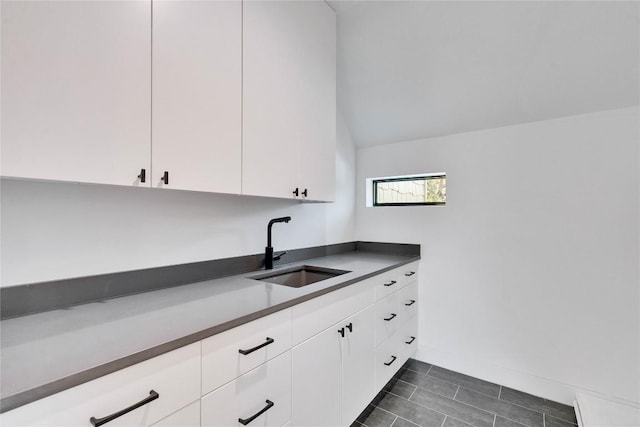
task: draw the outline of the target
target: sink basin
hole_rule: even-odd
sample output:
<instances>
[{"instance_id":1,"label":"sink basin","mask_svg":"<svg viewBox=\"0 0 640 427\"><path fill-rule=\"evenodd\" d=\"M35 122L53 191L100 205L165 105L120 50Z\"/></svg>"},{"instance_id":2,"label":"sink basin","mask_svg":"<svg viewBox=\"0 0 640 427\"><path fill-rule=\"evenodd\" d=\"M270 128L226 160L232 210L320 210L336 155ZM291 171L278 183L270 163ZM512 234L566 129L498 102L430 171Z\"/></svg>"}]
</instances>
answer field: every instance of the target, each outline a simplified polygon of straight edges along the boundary
<instances>
[{"instance_id":1,"label":"sink basin","mask_svg":"<svg viewBox=\"0 0 640 427\"><path fill-rule=\"evenodd\" d=\"M252 279L281 285L298 288L314 283L344 274L350 272L347 271L314 266L304 265L285 269L250 277Z\"/></svg>"}]
</instances>

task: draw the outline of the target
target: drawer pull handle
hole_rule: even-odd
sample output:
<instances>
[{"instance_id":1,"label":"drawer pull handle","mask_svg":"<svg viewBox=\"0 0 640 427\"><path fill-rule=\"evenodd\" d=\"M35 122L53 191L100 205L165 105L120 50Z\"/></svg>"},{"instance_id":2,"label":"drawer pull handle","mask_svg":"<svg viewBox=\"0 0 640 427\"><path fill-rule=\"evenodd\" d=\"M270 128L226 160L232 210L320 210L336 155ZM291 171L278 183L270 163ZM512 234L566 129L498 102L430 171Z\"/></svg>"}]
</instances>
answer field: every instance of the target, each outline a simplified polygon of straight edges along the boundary
<instances>
[{"instance_id":1,"label":"drawer pull handle","mask_svg":"<svg viewBox=\"0 0 640 427\"><path fill-rule=\"evenodd\" d=\"M409 277L415 274L415 272L413 271L410 272L406 273L405 272L405 276Z\"/></svg>"},{"instance_id":2,"label":"drawer pull handle","mask_svg":"<svg viewBox=\"0 0 640 427\"><path fill-rule=\"evenodd\" d=\"M146 171L145 169L141 169L141 171L139 175L137 176L142 184L146 182Z\"/></svg>"},{"instance_id":3,"label":"drawer pull handle","mask_svg":"<svg viewBox=\"0 0 640 427\"><path fill-rule=\"evenodd\" d=\"M385 362L384 365L389 366L395 362L396 358L396 356L391 356L391 358L392 358L390 362Z\"/></svg>"},{"instance_id":4,"label":"drawer pull handle","mask_svg":"<svg viewBox=\"0 0 640 427\"><path fill-rule=\"evenodd\" d=\"M351 321L350 323L346 325L346 328L350 331L348 332L353 332L353 326Z\"/></svg>"},{"instance_id":5,"label":"drawer pull handle","mask_svg":"<svg viewBox=\"0 0 640 427\"><path fill-rule=\"evenodd\" d=\"M344 328L340 328L338 331L339 334L340 332L341 337L344 338L345 334L345 328L343 327Z\"/></svg>"},{"instance_id":6,"label":"drawer pull handle","mask_svg":"<svg viewBox=\"0 0 640 427\"><path fill-rule=\"evenodd\" d=\"M407 344L411 344L415 341L416 337L412 336L409 338L411 338L410 340L405 342Z\"/></svg>"},{"instance_id":7,"label":"drawer pull handle","mask_svg":"<svg viewBox=\"0 0 640 427\"><path fill-rule=\"evenodd\" d=\"M393 285L397 283L395 280L390 281L392 282L386 283L383 285L386 287L388 287Z\"/></svg>"},{"instance_id":8,"label":"drawer pull handle","mask_svg":"<svg viewBox=\"0 0 640 427\"><path fill-rule=\"evenodd\" d=\"M405 303L405 306L409 306L413 305L416 301L414 300L410 300L410 302L409 303Z\"/></svg>"},{"instance_id":9,"label":"drawer pull handle","mask_svg":"<svg viewBox=\"0 0 640 427\"><path fill-rule=\"evenodd\" d=\"M393 320L396 316L396 314L395 313L391 313L391 316L387 318L384 318L385 321L389 321Z\"/></svg>"},{"instance_id":10,"label":"drawer pull handle","mask_svg":"<svg viewBox=\"0 0 640 427\"><path fill-rule=\"evenodd\" d=\"M240 350L238 350L240 354L247 355L266 346L275 342L275 340L271 338L267 337L265 342L257 346L247 350L238 349Z\"/></svg>"},{"instance_id":11,"label":"drawer pull handle","mask_svg":"<svg viewBox=\"0 0 640 427\"><path fill-rule=\"evenodd\" d=\"M250 417L245 419L239 418L238 421L239 422L243 425L247 425L248 424L274 406L274 402L271 401L267 399L266 402L266 406L261 410L257 413Z\"/></svg>"},{"instance_id":12,"label":"drawer pull handle","mask_svg":"<svg viewBox=\"0 0 640 427\"><path fill-rule=\"evenodd\" d=\"M122 410L102 418L91 417L89 421L94 427L98 427L111 421L134 410L151 402L159 398L159 394L153 390L151 390L148 397L133 405Z\"/></svg>"}]
</instances>

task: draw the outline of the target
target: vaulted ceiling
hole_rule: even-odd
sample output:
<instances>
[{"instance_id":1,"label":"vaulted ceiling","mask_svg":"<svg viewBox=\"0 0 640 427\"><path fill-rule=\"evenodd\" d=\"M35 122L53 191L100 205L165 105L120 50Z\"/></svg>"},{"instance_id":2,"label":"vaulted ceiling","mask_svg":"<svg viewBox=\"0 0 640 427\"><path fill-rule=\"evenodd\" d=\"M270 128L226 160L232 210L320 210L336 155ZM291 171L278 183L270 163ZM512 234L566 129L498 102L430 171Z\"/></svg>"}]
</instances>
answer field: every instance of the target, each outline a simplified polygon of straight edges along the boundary
<instances>
[{"instance_id":1,"label":"vaulted ceiling","mask_svg":"<svg viewBox=\"0 0 640 427\"><path fill-rule=\"evenodd\" d=\"M338 104L358 146L364 146L451 134L635 105L639 103L640 2L584 1L343 1L331 1L338 14Z\"/></svg>"}]
</instances>

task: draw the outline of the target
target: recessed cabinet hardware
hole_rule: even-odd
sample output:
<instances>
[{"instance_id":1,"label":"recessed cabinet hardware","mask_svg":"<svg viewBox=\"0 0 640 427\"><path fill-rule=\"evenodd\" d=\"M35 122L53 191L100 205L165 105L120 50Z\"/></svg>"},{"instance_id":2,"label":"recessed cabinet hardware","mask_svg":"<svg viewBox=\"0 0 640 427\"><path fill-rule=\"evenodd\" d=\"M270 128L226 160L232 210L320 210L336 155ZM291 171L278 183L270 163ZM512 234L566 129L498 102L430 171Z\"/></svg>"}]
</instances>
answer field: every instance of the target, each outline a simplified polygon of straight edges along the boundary
<instances>
[{"instance_id":1,"label":"recessed cabinet hardware","mask_svg":"<svg viewBox=\"0 0 640 427\"><path fill-rule=\"evenodd\" d=\"M409 341L404 342L407 344L411 344L415 341L416 337L412 336L411 336Z\"/></svg>"},{"instance_id":2,"label":"recessed cabinet hardware","mask_svg":"<svg viewBox=\"0 0 640 427\"><path fill-rule=\"evenodd\" d=\"M164 182L165 185L168 185L169 183L169 175L168 171L165 171L163 174L162 178L161 176L161 181Z\"/></svg>"},{"instance_id":3,"label":"recessed cabinet hardware","mask_svg":"<svg viewBox=\"0 0 640 427\"><path fill-rule=\"evenodd\" d=\"M140 174L136 177L138 177L141 183L145 183L146 181L146 169L141 169Z\"/></svg>"},{"instance_id":4,"label":"recessed cabinet hardware","mask_svg":"<svg viewBox=\"0 0 640 427\"><path fill-rule=\"evenodd\" d=\"M391 313L391 316L387 318L384 318L385 321L389 321L393 320L396 316L396 314L395 313Z\"/></svg>"},{"instance_id":5,"label":"recessed cabinet hardware","mask_svg":"<svg viewBox=\"0 0 640 427\"><path fill-rule=\"evenodd\" d=\"M391 361L383 363L385 364L383 365L389 366L395 362L396 358L396 356L391 356Z\"/></svg>"},{"instance_id":6,"label":"recessed cabinet hardware","mask_svg":"<svg viewBox=\"0 0 640 427\"><path fill-rule=\"evenodd\" d=\"M246 425L248 424L264 413L272 407L274 406L274 402L270 401L271 400L266 399L266 406L261 410L257 413L250 417L245 419L239 418L238 419L238 423L239 421L242 425Z\"/></svg>"},{"instance_id":7,"label":"recessed cabinet hardware","mask_svg":"<svg viewBox=\"0 0 640 427\"><path fill-rule=\"evenodd\" d=\"M300 196L299 195L299 189L297 186L293 192L293 195L296 197Z\"/></svg>"},{"instance_id":8,"label":"recessed cabinet hardware","mask_svg":"<svg viewBox=\"0 0 640 427\"><path fill-rule=\"evenodd\" d=\"M159 394L153 390L151 390L148 397L135 404L115 413L102 418L91 417L89 421L94 427L98 427L107 423L138 408L147 404L154 400L159 398Z\"/></svg>"},{"instance_id":9,"label":"recessed cabinet hardware","mask_svg":"<svg viewBox=\"0 0 640 427\"><path fill-rule=\"evenodd\" d=\"M307 189L305 188L303 192L301 194L306 198L308 195Z\"/></svg>"},{"instance_id":10,"label":"recessed cabinet hardware","mask_svg":"<svg viewBox=\"0 0 640 427\"><path fill-rule=\"evenodd\" d=\"M389 287L397 283L395 280L390 281L392 282L386 283L384 285L385 287Z\"/></svg>"},{"instance_id":11,"label":"recessed cabinet hardware","mask_svg":"<svg viewBox=\"0 0 640 427\"><path fill-rule=\"evenodd\" d=\"M405 273L405 276L409 277L415 274L416 273L412 271L412 272Z\"/></svg>"},{"instance_id":12,"label":"recessed cabinet hardware","mask_svg":"<svg viewBox=\"0 0 640 427\"><path fill-rule=\"evenodd\" d=\"M353 326L351 322L350 323L346 325L346 328L350 331L348 332L353 332Z\"/></svg>"},{"instance_id":13,"label":"recessed cabinet hardware","mask_svg":"<svg viewBox=\"0 0 640 427\"><path fill-rule=\"evenodd\" d=\"M414 300L410 300L410 302L406 303L405 302L405 306L409 306L413 305L416 301Z\"/></svg>"},{"instance_id":14,"label":"recessed cabinet hardware","mask_svg":"<svg viewBox=\"0 0 640 427\"><path fill-rule=\"evenodd\" d=\"M344 327L339 329L338 328L338 333L340 333L341 337L343 337L344 339L345 333L345 329Z\"/></svg>"},{"instance_id":15,"label":"recessed cabinet hardware","mask_svg":"<svg viewBox=\"0 0 640 427\"><path fill-rule=\"evenodd\" d=\"M275 342L275 340L271 338L267 337L265 342L257 346L247 350L238 349L240 350L238 350L240 354L247 355L266 346Z\"/></svg>"}]
</instances>

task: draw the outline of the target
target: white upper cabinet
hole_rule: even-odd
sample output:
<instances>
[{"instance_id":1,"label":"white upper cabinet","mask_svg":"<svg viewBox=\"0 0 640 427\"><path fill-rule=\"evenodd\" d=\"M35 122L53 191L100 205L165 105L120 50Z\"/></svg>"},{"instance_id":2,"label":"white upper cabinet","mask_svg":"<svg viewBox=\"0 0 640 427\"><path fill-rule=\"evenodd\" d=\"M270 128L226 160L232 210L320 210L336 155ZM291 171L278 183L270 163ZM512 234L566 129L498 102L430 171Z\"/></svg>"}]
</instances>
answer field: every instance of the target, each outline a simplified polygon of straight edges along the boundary
<instances>
[{"instance_id":1,"label":"white upper cabinet","mask_svg":"<svg viewBox=\"0 0 640 427\"><path fill-rule=\"evenodd\" d=\"M142 184L138 176L143 168L148 175L150 164L151 89L150 84L151 62L151 1L7 1L1 1L2 84L1 105L2 176L111 184L149 186L149 177Z\"/></svg>"},{"instance_id":2,"label":"white upper cabinet","mask_svg":"<svg viewBox=\"0 0 640 427\"><path fill-rule=\"evenodd\" d=\"M240 194L241 190L242 38L242 3L238 1L179 1L153 0L153 69L152 88L153 101L152 134L152 186L178 189ZM168 184L161 180L166 172L168 176Z\"/></svg>"},{"instance_id":3,"label":"white upper cabinet","mask_svg":"<svg viewBox=\"0 0 640 427\"><path fill-rule=\"evenodd\" d=\"M330 201L334 198L335 174L336 60L336 17L332 9L323 1L245 1L243 20L243 194L292 198L297 188L299 199Z\"/></svg>"}]
</instances>

